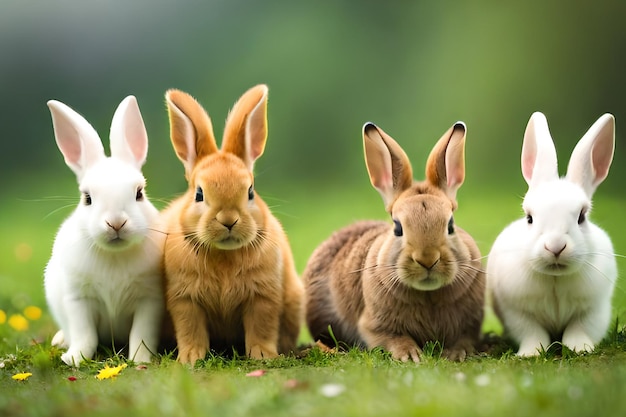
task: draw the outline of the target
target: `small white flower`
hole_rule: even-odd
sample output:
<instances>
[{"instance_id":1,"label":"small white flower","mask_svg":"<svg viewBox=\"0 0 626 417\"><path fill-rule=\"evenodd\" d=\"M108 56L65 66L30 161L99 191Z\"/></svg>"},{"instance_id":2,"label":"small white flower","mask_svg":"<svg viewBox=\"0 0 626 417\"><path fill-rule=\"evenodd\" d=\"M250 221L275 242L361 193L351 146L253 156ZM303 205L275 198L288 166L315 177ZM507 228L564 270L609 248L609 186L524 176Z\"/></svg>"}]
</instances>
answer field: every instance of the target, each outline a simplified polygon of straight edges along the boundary
<instances>
[{"instance_id":1,"label":"small white flower","mask_svg":"<svg viewBox=\"0 0 626 417\"><path fill-rule=\"evenodd\" d=\"M326 396L324 397L331 398L336 397L340 395L344 392L346 388L344 385L333 383L328 383L330 384L325 384L320 387L320 391L321 395Z\"/></svg>"},{"instance_id":2,"label":"small white flower","mask_svg":"<svg viewBox=\"0 0 626 417\"><path fill-rule=\"evenodd\" d=\"M484 387L489 385L490 383L490 379L489 375L485 374L482 374L475 377L474 381L477 386Z\"/></svg>"},{"instance_id":3,"label":"small white flower","mask_svg":"<svg viewBox=\"0 0 626 417\"><path fill-rule=\"evenodd\" d=\"M573 400L576 400L582 397L583 393L583 389L581 387L575 386L571 386L570 388L569 386L567 393L569 398Z\"/></svg>"},{"instance_id":4,"label":"small white flower","mask_svg":"<svg viewBox=\"0 0 626 417\"><path fill-rule=\"evenodd\" d=\"M465 373L458 371L460 372L455 373L453 376L456 381L462 383L466 381L467 380L467 376Z\"/></svg>"}]
</instances>

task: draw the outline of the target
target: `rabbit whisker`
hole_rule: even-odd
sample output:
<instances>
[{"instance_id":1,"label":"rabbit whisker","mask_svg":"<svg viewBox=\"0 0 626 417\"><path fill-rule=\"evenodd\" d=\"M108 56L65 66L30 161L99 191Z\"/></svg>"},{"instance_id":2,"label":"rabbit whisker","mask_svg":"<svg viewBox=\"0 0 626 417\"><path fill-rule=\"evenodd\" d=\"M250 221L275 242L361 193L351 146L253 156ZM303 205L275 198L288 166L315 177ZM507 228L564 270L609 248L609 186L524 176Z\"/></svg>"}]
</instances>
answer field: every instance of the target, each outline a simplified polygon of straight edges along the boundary
<instances>
[{"instance_id":1,"label":"rabbit whisker","mask_svg":"<svg viewBox=\"0 0 626 417\"><path fill-rule=\"evenodd\" d=\"M619 254L615 253L597 252L588 252L587 254L593 255L597 255L609 257L626 258L626 256L624 255Z\"/></svg>"},{"instance_id":2,"label":"rabbit whisker","mask_svg":"<svg viewBox=\"0 0 626 417\"><path fill-rule=\"evenodd\" d=\"M486 273L486 270L483 268L474 266L469 262L457 261L453 263L457 263L460 267L460 271L464 272L468 271L467 272L471 271L477 273Z\"/></svg>"},{"instance_id":3,"label":"rabbit whisker","mask_svg":"<svg viewBox=\"0 0 626 417\"><path fill-rule=\"evenodd\" d=\"M274 209L281 206L271 206L269 207L268 207L272 212L275 215L279 215L282 217L284 217L292 219L300 219L300 217L282 210L278 210Z\"/></svg>"},{"instance_id":4,"label":"rabbit whisker","mask_svg":"<svg viewBox=\"0 0 626 417\"><path fill-rule=\"evenodd\" d=\"M376 286L377 293L377 297L383 297L387 296L395 291L399 287L403 285L400 277L397 271L393 270L386 274L381 276L379 282L381 284Z\"/></svg>"},{"instance_id":5,"label":"rabbit whisker","mask_svg":"<svg viewBox=\"0 0 626 417\"><path fill-rule=\"evenodd\" d=\"M271 195L264 194L262 198L266 201L275 201L281 203L289 203L289 200Z\"/></svg>"},{"instance_id":6,"label":"rabbit whisker","mask_svg":"<svg viewBox=\"0 0 626 417\"><path fill-rule=\"evenodd\" d=\"M170 233L166 231L164 231L154 228L149 227L147 230L151 231L165 235L170 235Z\"/></svg>"},{"instance_id":7,"label":"rabbit whisker","mask_svg":"<svg viewBox=\"0 0 626 417\"><path fill-rule=\"evenodd\" d=\"M153 198L151 195L150 200L150 201L154 203L155 202L164 203L162 204L169 205L171 202L172 201L167 199L161 198Z\"/></svg>"},{"instance_id":8,"label":"rabbit whisker","mask_svg":"<svg viewBox=\"0 0 626 417\"><path fill-rule=\"evenodd\" d=\"M371 270L379 269L382 270L394 270L396 269L396 265L391 264L389 265L377 265L365 266L361 268L350 271L350 273L359 273Z\"/></svg>"},{"instance_id":9,"label":"rabbit whisker","mask_svg":"<svg viewBox=\"0 0 626 417\"><path fill-rule=\"evenodd\" d=\"M75 203L79 200L74 196L44 196L44 197L37 199L26 199L18 198L17 200L21 202L38 202L59 201L70 201Z\"/></svg>"},{"instance_id":10,"label":"rabbit whisker","mask_svg":"<svg viewBox=\"0 0 626 417\"><path fill-rule=\"evenodd\" d=\"M488 257L487 255L483 255L483 256L476 258L472 258L467 260L467 261L472 262L478 261L482 262L482 261L487 259Z\"/></svg>"},{"instance_id":11,"label":"rabbit whisker","mask_svg":"<svg viewBox=\"0 0 626 417\"><path fill-rule=\"evenodd\" d=\"M612 282L609 277L600 270L597 266L590 262L586 260L585 259L584 264L592 269L610 283L612 283ZM591 273L584 277L587 278L592 278ZM619 288L621 292L623 289L615 283L617 288Z\"/></svg>"},{"instance_id":12,"label":"rabbit whisker","mask_svg":"<svg viewBox=\"0 0 626 417\"><path fill-rule=\"evenodd\" d=\"M73 208L76 206L74 202L74 204L70 204L62 206L57 208L45 215L43 219L47 219L54 214L71 207L72 208Z\"/></svg>"}]
</instances>

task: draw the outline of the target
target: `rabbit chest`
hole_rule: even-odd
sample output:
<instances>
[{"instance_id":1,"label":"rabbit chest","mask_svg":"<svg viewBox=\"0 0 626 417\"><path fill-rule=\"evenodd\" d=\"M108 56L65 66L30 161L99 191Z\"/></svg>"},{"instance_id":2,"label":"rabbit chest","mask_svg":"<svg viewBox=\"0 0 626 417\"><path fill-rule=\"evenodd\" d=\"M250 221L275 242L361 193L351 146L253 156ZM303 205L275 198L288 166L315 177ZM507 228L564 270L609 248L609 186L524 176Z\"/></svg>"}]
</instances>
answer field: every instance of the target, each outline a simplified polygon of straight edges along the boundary
<instances>
[{"instance_id":1,"label":"rabbit chest","mask_svg":"<svg viewBox=\"0 0 626 417\"><path fill-rule=\"evenodd\" d=\"M118 340L127 339L133 320L139 302L147 298L153 299L155 303L162 303L162 285L160 272L156 258L151 267L147 259L131 257L111 256L107 258L101 256L82 256L69 258L64 267L66 280L61 283L51 275L51 282L46 283L50 287L58 285L58 290L63 291L63 295L55 296L56 290L51 291L51 296L64 300L70 298L82 301L88 308L92 315L101 340L107 340L111 338ZM70 317L73 313L63 308L62 317ZM63 323L68 319L62 319ZM65 304L62 300L61 306Z\"/></svg>"},{"instance_id":2,"label":"rabbit chest","mask_svg":"<svg viewBox=\"0 0 626 417\"><path fill-rule=\"evenodd\" d=\"M128 262L124 260L115 265L105 264L95 268L101 272L94 275L90 286L95 291L101 294L102 298L110 298L112 304L117 303L123 305L132 305L134 301L145 296L152 296L156 293L162 290L162 280L159 265L156 261L150 266L148 259L142 258L138 258Z\"/></svg>"},{"instance_id":3,"label":"rabbit chest","mask_svg":"<svg viewBox=\"0 0 626 417\"><path fill-rule=\"evenodd\" d=\"M196 256L195 262L185 262L179 263L167 262L167 275L168 297L189 298L204 309L211 325L217 328L214 330L227 329L240 326L243 312L247 305L257 297L273 298L278 305L282 295L282 263L279 255L274 252L247 253L249 249L227 251L211 249L205 252L200 251Z\"/></svg>"},{"instance_id":4,"label":"rabbit chest","mask_svg":"<svg viewBox=\"0 0 626 417\"><path fill-rule=\"evenodd\" d=\"M370 278L366 276L364 284L365 317L370 318L378 329L389 334L405 334L410 336L421 345L429 341L440 341L448 343L454 343L471 329L471 333L477 334L482 318L482 311L476 300L472 299L470 293L466 298L454 299L454 289L445 287L439 290L426 292L403 286L390 287L374 278L367 282Z\"/></svg>"},{"instance_id":5,"label":"rabbit chest","mask_svg":"<svg viewBox=\"0 0 626 417\"><path fill-rule=\"evenodd\" d=\"M599 293L583 276L578 274L571 276L564 276L534 275L526 277L524 284L519 286L517 291L513 292L515 300L509 300L530 316L533 317L552 333L558 333L563 331L564 327L574 319L584 316L590 311L597 307Z\"/></svg>"}]
</instances>

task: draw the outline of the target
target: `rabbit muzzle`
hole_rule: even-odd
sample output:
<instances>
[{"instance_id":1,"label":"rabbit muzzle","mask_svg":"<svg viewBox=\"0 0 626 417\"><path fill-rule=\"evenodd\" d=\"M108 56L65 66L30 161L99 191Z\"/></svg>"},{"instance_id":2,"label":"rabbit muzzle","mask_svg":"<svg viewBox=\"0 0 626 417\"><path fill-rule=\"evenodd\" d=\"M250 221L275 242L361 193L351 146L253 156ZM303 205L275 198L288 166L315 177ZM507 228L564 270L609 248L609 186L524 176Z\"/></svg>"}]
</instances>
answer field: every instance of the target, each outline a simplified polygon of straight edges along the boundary
<instances>
[{"instance_id":1,"label":"rabbit muzzle","mask_svg":"<svg viewBox=\"0 0 626 417\"><path fill-rule=\"evenodd\" d=\"M538 257L534 263L534 269L541 273L553 276L567 275L577 271L580 267L580 263L575 255L572 242L566 237L559 234L545 236L542 247L537 248L540 252Z\"/></svg>"},{"instance_id":2,"label":"rabbit muzzle","mask_svg":"<svg viewBox=\"0 0 626 417\"><path fill-rule=\"evenodd\" d=\"M240 236L237 226L240 224L240 218L237 212L233 210L223 210L217 213L213 223L215 227L215 232L216 234L213 240L213 246L222 250L232 250L241 248L245 243L244 239Z\"/></svg>"},{"instance_id":3,"label":"rabbit muzzle","mask_svg":"<svg viewBox=\"0 0 626 417\"><path fill-rule=\"evenodd\" d=\"M440 257L435 260L423 261L415 260L400 270L400 276L402 281L411 288L421 291L434 291L448 284L449 279L447 278L446 273L440 270L441 262Z\"/></svg>"},{"instance_id":4,"label":"rabbit muzzle","mask_svg":"<svg viewBox=\"0 0 626 417\"><path fill-rule=\"evenodd\" d=\"M130 229L127 225L128 221L118 222L112 222L106 221L106 228L102 234L100 239L98 239L100 245L103 249L116 251L123 250L136 243L137 237Z\"/></svg>"}]
</instances>

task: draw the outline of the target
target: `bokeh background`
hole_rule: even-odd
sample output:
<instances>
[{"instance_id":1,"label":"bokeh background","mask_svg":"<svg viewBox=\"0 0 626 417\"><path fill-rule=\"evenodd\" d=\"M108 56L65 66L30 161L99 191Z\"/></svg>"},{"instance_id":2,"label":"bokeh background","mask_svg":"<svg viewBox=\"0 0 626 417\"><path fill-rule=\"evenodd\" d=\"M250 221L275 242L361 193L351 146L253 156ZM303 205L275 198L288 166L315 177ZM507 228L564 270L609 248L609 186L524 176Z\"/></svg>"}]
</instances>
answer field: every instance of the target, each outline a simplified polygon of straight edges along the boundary
<instances>
[{"instance_id":1,"label":"bokeh background","mask_svg":"<svg viewBox=\"0 0 626 417\"><path fill-rule=\"evenodd\" d=\"M618 121L616 153L610 175L596 193L593 219L611 234L618 254L626 254L624 178L626 158L625 132L621 122L626 119L626 32L624 28L626 2L613 0L583 1L579 0L506 2L491 0L466 1L255 1L233 0L181 1L145 0L123 1L35 0L0 3L0 310L18 310L29 304L44 306L42 275L57 228L79 199L73 173L66 167L55 143L46 100L58 99L84 115L100 133L108 150L108 130L115 107L128 94L137 96L151 142L145 170L150 198L160 208L186 188L182 166L172 150L163 94L173 86L193 94L211 114L218 138L229 108L246 89L260 82L270 85L268 146L256 166L256 188L283 222L292 242L298 268L301 272L311 251L333 230L360 218L387 218L378 195L369 184L363 161L360 128L371 119L398 140L412 159L416 178L422 178L424 163L433 144L451 124L460 119L468 124L466 183L460 191L457 223L473 234L485 256L498 232L521 214L520 203L526 188L518 166L523 132L531 112L539 110L547 115L563 168L576 142L601 113L612 112ZM621 278L615 295L615 314L622 317L626 308L626 285Z\"/></svg>"}]
</instances>

